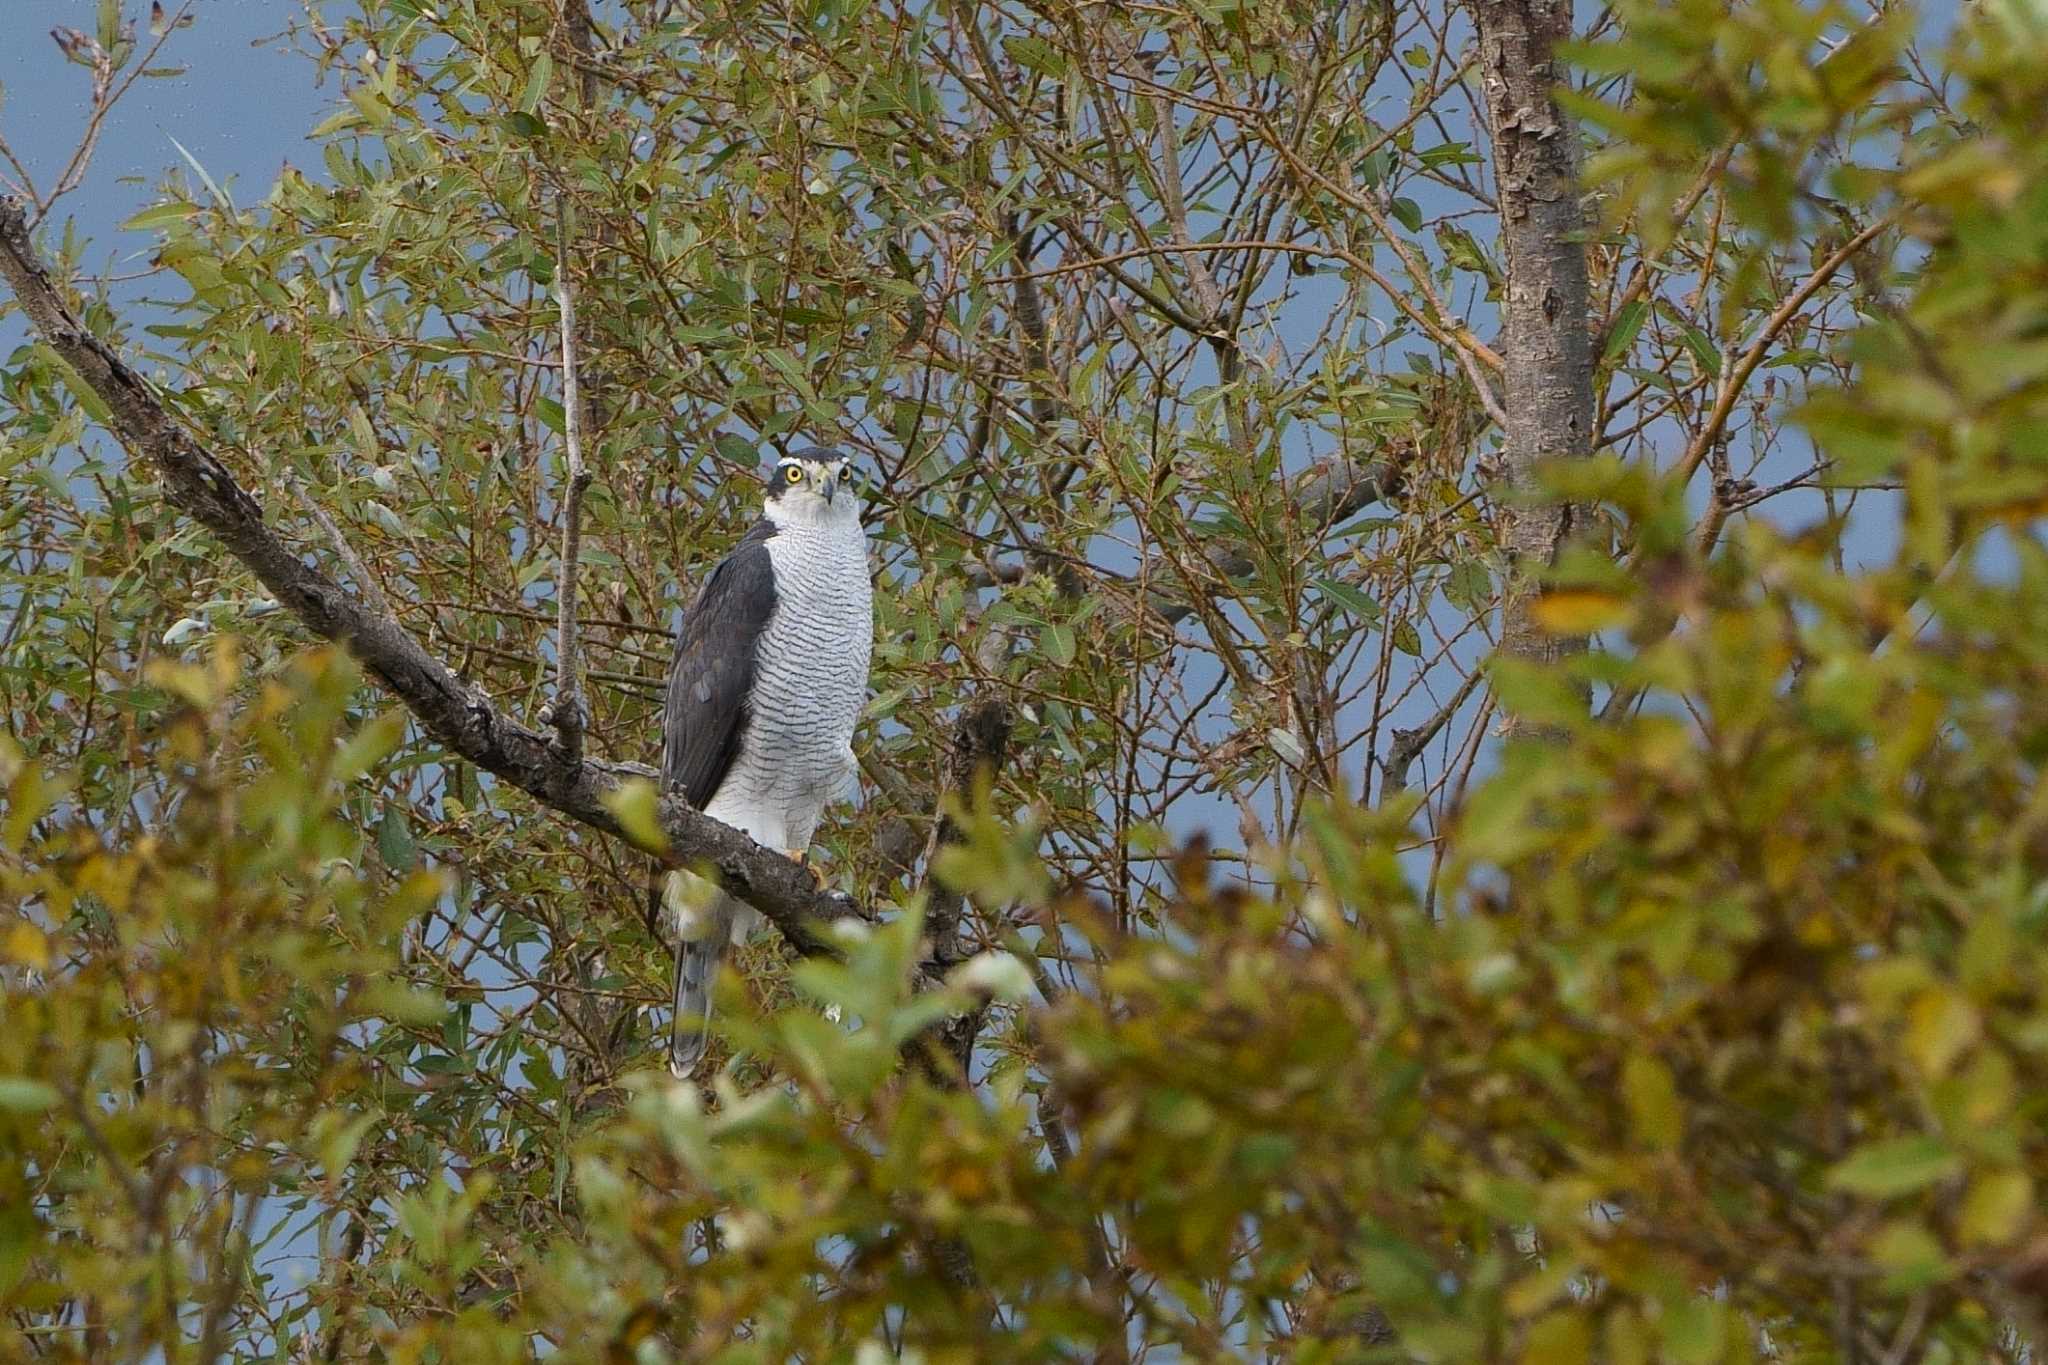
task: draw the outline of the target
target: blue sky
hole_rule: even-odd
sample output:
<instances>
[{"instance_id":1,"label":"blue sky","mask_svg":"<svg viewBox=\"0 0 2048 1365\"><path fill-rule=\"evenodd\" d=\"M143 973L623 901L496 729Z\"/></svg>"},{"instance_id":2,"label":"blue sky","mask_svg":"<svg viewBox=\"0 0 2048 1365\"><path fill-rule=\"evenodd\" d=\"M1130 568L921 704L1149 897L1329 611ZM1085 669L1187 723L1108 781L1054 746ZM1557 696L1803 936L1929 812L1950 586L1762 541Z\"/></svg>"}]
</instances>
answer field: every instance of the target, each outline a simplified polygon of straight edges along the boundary
<instances>
[{"instance_id":1,"label":"blue sky","mask_svg":"<svg viewBox=\"0 0 2048 1365\"><path fill-rule=\"evenodd\" d=\"M192 26L173 35L158 65L188 68L181 78L141 78L119 102L103 130L84 185L60 203L56 216L73 216L100 253L93 261L130 259L154 245L151 234L117 234L118 225L148 203L168 169L183 164L175 138L225 187L231 178L238 201L264 195L287 160L308 160L306 133L340 95L335 81L315 89L309 63L273 39L298 15L298 7L255 0L199 2ZM0 134L42 188L55 183L86 125L90 84L88 71L65 60L48 31L59 26L94 31L98 6L93 0L7 0L11 31L0 49ZM125 8L146 22L146 5L131 2Z\"/></svg>"}]
</instances>

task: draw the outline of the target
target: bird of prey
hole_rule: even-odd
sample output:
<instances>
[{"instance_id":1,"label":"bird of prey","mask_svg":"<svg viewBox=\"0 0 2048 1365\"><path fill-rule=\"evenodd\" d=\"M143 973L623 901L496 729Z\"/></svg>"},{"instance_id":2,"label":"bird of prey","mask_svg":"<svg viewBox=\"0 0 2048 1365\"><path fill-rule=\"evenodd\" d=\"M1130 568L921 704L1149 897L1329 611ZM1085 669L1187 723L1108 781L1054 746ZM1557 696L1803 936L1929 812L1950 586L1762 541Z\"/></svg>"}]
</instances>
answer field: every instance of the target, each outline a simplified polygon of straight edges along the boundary
<instances>
[{"instance_id":1,"label":"bird of prey","mask_svg":"<svg viewBox=\"0 0 2048 1365\"><path fill-rule=\"evenodd\" d=\"M849 486L849 460L837 450L813 447L776 462L768 478L763 516L706 579L683 619L666 688L662 783L707 815L801 861L826 804L847 793L857 770L850 742L866 696L873 632L870 568L857 490ZM692 896L687 874L671 872L664 880L663 903L678 930L670 1068L679 1077L693 1072L704 1051L713 980L728 944L758 928L760 915L723 894Z\"/></svg>"}]
</instances>

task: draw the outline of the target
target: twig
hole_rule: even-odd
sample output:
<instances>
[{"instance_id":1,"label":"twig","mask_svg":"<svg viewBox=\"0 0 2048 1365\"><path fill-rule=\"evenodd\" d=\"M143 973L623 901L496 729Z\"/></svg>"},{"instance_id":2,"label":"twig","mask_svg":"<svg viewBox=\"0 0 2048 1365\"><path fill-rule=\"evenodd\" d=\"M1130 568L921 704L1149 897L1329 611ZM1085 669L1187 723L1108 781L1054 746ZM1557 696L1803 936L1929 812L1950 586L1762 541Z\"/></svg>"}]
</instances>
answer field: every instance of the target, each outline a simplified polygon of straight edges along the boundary
<instances>
[{"instance_id":1,"label":"twig","mask_svg":"<svg viewBox=\"0 0 2048 1365\"><path fill-rule=\"evenodd\" d=\"M967 704L957 717L946 767L945 788L965 810L971 808L980 780L992 781L1008 762L1013 720L1012 708L1001 695L987 694ZM929 872L942 848L963 843L967 837L951 813L944 813L936 825L927 854L927 892L926 930L933 949L926 969L938 979L967 955L961 930L966 908L965 894L944 884ZM985 999L976 1007L940 1022L931 1029L930 1039L951 1066L950 1074L940 1066L938 1056L926 1054L919 1058L935 1082L958 1084L967 1076L975 1040L989 1004Z\"/></svg>"},{"instance_id":2,"label":"twig","mask_svg":"<svg viewBox=\"0 0 2048 1365\"><path fill-rule=\"evenodd\" d=\"M1349 267L1385 292L1397 307L1441 345L1468 355L1495 372L1506 366L1503 357L1472 334L1462 323L1439 324L1398 290L1387 277L1362 256L1335 243L1318 244L1270 239L1234 239L1214 242L1158 243L1090 256L1024 272L1015 272L989 280L993 284L1011 283L1020 279L1042 279L1112 267L1126 261L1164 255L1267 251L1333 259ZM1196 335L1207 336L1208 332L1195 326Z\"/></svg>"},{"instance_id":3,"label":"twig","mask_svg":"<svg viewBox=\"0 0 2048 1365\"><path fill-rule=\"evenodd\" d=\"M319 1357L323 1365L330 1365L339 1360L345 1332L353 1317L347 1311L332 1312L330 1323ZM366 1226L360 1214L351 1212L347 1230L344 1234L342 1251L338 1262L330 1262L329 1265L350 1266L361 1252L366 1239ZM348 1285L337 1283L338 1295L346 1299Z\"/></svg>"},{"instance_id":4,"label":"twig","mask_svg":"<svg viewBox=\"0 0 2048 1365\"><path fill-rule=\"evenodd\" d=\"M243 1197L239 1221L235 1215L235 1205L231 1192L226 1197L227 1212L213 1260L214 1285L211 1297L206 1307L197 1359L203 1365L212 1365L224 1352L228 1318L246 1274L251 1251L251 1228L263 1192L251 1188Z\"/></svg>"},{"instance_id":5,"label":"twig","mask_svg":"<svg viewBox=\"0 0 2048 1365\"><path fill-rule=\"evenodd\" d=\"M93 55L94 87L87 127L47 197L30 195L36 211L28 220L31 228L43 221L58 200L82 184L107 118L118 101L152 65L171 36L189 21L193 0L186 0L155 36L155 41L133 61L127 75L116 88L113 84L114 71L109 56L90 38L85 39Z\"/></svg>"},{"instance_id":6,"label":"twig","mask_svg":"<svg viewBox=\"0 0 2048 1365\"><path fill-rule=\"evenodd\" d=\"M563 763L573 765L581 761L587 714L578 665L578 621L575 613L580 562L581 508L591 475L582 458L581 399L576 361L574 296L568 252L567 208L558 204L556 285L560 311L565 446L567 466L567 489L563 504L563 544L557 591L557 674L554 701L544 713L542 722L552 724L557 734L557 753Z\"/></svg>"},{"instance_id":7,"label":"twig","mask_svg":"<svg viewBox=\"0 0 2048 1365\"><path fill-rule=\"evenodd\" d=\"M1823 261L1771 315L1733 369L1726 367L1715 407L1678 462L1675 472L1680 483L1688 482L1717 441L1745 384L1783 329L1835 272L1894 221L1890 215L1866 227ZM1696 551L1703 556L1712 549L1734 507L1717 495L1695 538ZM1641 697L1644 689L1636 684L1616 688L1601 709L1602 721L1621 715ZM1809 475L1769 492L1777 492L1804 481ZM1631 559L1631 570L1640 567L1640 554ZM1762 500L1758 497L1740 505L1746 507Z\"/></svg>"},{"instance_id":8,"label":"twig","mask_svg":"<svg viewBox=\"0 0 2048 1365\"><path fill-rule=\"evenodd\" d=\"M1482 363L1498 373L1506 367L1502 358L1472 335L1468 328L1457 321L1431 283L1426 266L1411 253L1371 197L1357 194L1302 160L1278 136L1261 122L1258 130L1304 187L1313 185L1366 215L1393 251L1429 306L1426 315L1377 277L1374 281L1399 307L1456 355L1482 406L1503 433L1509 430L1505 410L1480 367Z\"/></svg>"},{"instance_id":9,"label":"twig","mask_svg":"<svg viewBox=\"0 0 2048 1365\"><path fill-rule=\"evenodd\" d=\"M1385 762L1381 798L1406 790L1408 772L1414 761L1466 701L1484 675L1484 669L1474 668L1467 676L1447 702L1419 727L1395 731L1393 745Z\"/></svg>"},{"instance_id":10,"label":"twig","mask_svg":"<svg viewBox=\"0 0 2048 1365\"><path fill-rule=\"evenodd\" d=\"M1862 230L1825 259L1767 320L1762 329L1732 370L1726 371L1714 409L1681 458L1675 472L1679 483L1689 480L1722 431L1746 383L1780 333L1814 295L1854 255L1892 224L1893 215L1886 216Z\"/></svg>"},{"instance_id":11,"label":"twig","mask_svg":"<svg viewBox=\"0 0 2048 1365\"><path fill-rule=\"evenodd\" d=\"M1405 464L1419 452L1399 446L1371 465L1342 454L1320 461L1297 477L1290 495L1294 516L1314 529L1318 537L1366 505L1395 497L1401 489ZM1186 583L1183 596L1166 587L1147 586L1146 605L1170 626L1196 612L1195 599L1208 596L1196 583ZM1247 578L1257 565L1248 552L1227 543L1209 545L1203 552L1209 568L1224 579ZM1130 578L1132 583L1147 584L1171 575L1172 558L1163 551L1151 555Z\"/></svg>"},{"instance_id":12,"label":"twig","mask_svg":"<svg viewBox=\"0 0 2048 1365\"><path fill-rule=\"evenodd\" d=\"M1232 448L1246 453L1251 449L1244 395L1236 386L1242 369L1239 344L1229 325L1223 294L1202 252L1190 252L1181 256L1189 278L1226 395L1222 406ZM1195 239L1186 208L1174 107L1160 97L1152 101L1161 143L1161 160L1152 168L1176 246L1189 246Z\"/></svg>"},{"instance_id":13,"label":"twig","mask_svg":"<svg viewBox=\"0 0 2048 1365\"><path fill-rule=\"evenodd\" d=\"M347 569L367 605L374 611L387 616L394 615L392 606L379 585L341 530L324 508L316 501L302 481L294 479L290 484L293 494L324 533L331 547Z\"/></svg>"}]
</instances>

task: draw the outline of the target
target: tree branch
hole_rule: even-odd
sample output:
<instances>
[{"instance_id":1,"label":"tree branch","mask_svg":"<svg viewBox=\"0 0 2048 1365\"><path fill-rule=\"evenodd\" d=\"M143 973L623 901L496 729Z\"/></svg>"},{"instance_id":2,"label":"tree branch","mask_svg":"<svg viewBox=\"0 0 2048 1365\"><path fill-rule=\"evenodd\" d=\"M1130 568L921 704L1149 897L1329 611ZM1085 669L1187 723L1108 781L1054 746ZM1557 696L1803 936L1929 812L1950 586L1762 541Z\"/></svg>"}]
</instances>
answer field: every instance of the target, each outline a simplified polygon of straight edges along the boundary
<instances>
[{"instance_id":1,"label":"tree branch","mask_svg":"<svg viewBox=\"0 0 2048 1365\"><path fill-rule=\"evenodd\" d=\"M574 294L568 252L567 207L558 203L556 283L560 314L565 450L567 485L562 504L563 542L557 588L557 675L553 703L542 719L556 730L558 755L564 763L580 762L588 716L581 682L576 608L580 563L581 517L584 496L592 476L582 456L582 407L576 359Z\"/></svg>"},{"instance_id":2,"label":"tree branch","mask_svg":"<svg viewBox=\"0 0 2048 1365\"><path fill-rule=\"evenodd\" d=\"M943 786L965 805L971 802L983 774L992 780L1008 760L1014 714L1009 703L998 695L984 695L966 704L956 718ZM960 938L966 907L965 894L944 885L928 873L941 848L964 842L965 836L951 814L943 814L935 828L926 858L929 881L925 931L932 947L925 969L934 981L943 980L950 969L969 956ZM927 1054L917 1057L929 1075L942 1084L961 1084L969 1074L972 1052L988 1007L984 1004L936 1023L927 1036L937 1055Z\"/></svg>"},{"instance_id":3,"label":"tree branch","mask_svg":"<svg viewBox=\"0 0 2048 1365\"><path fill-rule=\"evenodd\" d=\"M1778 337L1818 290L1863 248L1893 224L1895 215L1886 215L1864 228L1830 254L1783 300L1733 367L1725 367L1715 405L1704 424L1692 439L1673 473L1681 484L1689 480L1721 434L1745 385Z\"/></svg>"},{"instance_id":4,"label":"tree branch","mask_svg":"<svg viewBox=\"0 0 2048 1365\"><path fill-rule=\"evenodd\" d=\"M968 703L956 719L943 790L971 802L979 779L986 773L991 780L1007 763L1013 720L1010 704L1000 697L984 695ZM949 966L961 956L955 942L966 904L963 894L935 884L928 900L927 925L934 944L934 953L941 966ZM950 814L942 816L934 831L930 852L962 842L964 835Z\"/></svg>"},{"instance_id":5,"label":"tree branch","mask_svg":"<svg viewBox=\"0 0 2048 1365\"><path fill-rule=\"evenodd\" d=\"M1293 512L1304 523L1326 530L1373 502L1385 500L1399 492L1408 451L1367 465L1342 454L1322 460L1297 478L1292 495ZM1204 553L1208 564L1220 576L1231 579L1248 577L1256 567L1249 554L1233 545L1213 545ZM1171 588L1163 587L1148 590L1148 607L1168 624L1176 624L1194 612L1194 604ZM1154 554L1133 577L1143 583L1170 576L1170 559L1163 554Z\"/></svg>"},{"instance_id":6,"label":"tree branch","mask_svg":"<svg viewBox=\"0 0 2048 1365\"><path fill-rule=\"evenodd\" d=\"M155 469L168 502L206 527L313 635L342 644L448 751L520 789L548 807L603 833L625 836L604 799L624 776L646 774L643 767L590 760L565 762L545 737L504 714L478 689L459 678L388 614L377 612L285 545L264 523L262 509L225 466L181 428L147 383L73 315L30 241L24 204L13 196L0 196L0 271L35 331L108 407L111 429L130 453ZM762 912L801 953L833 952L812 923L860 912L842 899L818 891L806 869L670 795L659 804L659 820L671 844L663 859L672 866L704 865L728 892Z\"/></svg>"},{"instance_id":7,"label":"tree branch","mask_svg":"<svg viewBox=\"0 0 2048 1365\"><path fill-rule=\"evenodd\" d=\"M1484 669L1474 668L1446 702L1423 724L1412 729L1397 729L1394 733L1394 743L1383 765L1384 774L1381 801L1406 789L1409 771L1415 760L1463 705L1485 675Z\"/></svg>"},{"instance_id":8,"label":"tree branch","mask_svg":"<svg viewBox=\"0 0 2048 1365\"><path fill-rule=\"evenodd\" d=\"M1391 500L1402 492L1406 465L1417 452L1406 447L1370 464L1342 454L1323 459L1297 476L1292 498L1292 515L1300 522L1327 530L1372 503ZM1167 585L1174 574L1171 557L1162 552L1153 555L1128 576L1097 566L1085 566L1088 576L1114 593L1146 582L1147 607L1166 624L1177 623L1195 612L1199 601L1214 595L1197 584ZM996 561L966 565L960 570L963 582L974 589L1016 585L1055 561L1030 545L1024 546L1026 562ZM1257 565L1245 551L1228 544L1212 544L1205 552L1206 563L1226 580L1252 575ZM1058 571L1072 578L1076 570L1062 564Z\"/></svg>"},{"instance_id":9,"label":"tree branch","mask_svg":"<svg viewBox=\"0 0 2048 1365\"><path fill-rule=\"evenodd\" d=\"M371 610L385 616L392 615L392 608L381 587L332 517L318 502L302 480L292 480L289 486L296 499L325 535L331 548L347 570Z\"/></svg>"}]
</instances>

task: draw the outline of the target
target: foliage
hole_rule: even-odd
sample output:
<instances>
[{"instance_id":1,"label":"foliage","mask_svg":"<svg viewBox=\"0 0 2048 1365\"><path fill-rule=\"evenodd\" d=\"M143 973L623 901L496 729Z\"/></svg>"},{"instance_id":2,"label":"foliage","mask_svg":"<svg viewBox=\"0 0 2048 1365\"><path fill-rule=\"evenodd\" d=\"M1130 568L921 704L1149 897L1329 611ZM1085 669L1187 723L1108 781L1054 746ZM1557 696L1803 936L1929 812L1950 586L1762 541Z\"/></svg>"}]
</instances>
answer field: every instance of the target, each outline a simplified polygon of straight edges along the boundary
<instances>
[{"instance_id":1,"label":"foliage","mask_svg":"<svg viewBox=\"0 0 2048 1365\"><path fill-rule=\"evenodd\" d=\"M1869 17L1830 3L1619 5L1570 48L1602 226L1584 248L1597 302L1594 449L1543 476L1579 533L1536 584L1503 595L1502 529L1529 503L1495 487L1499 187L1464 82L1473 38L1441 7L767 4L582 6L384 0L340 21L315 4L290 37L346 92L302 168L250 203L177 176L137 223L188 297L136 315L68 233L44 237L96 334L149 357L177 408L309 554L358 563L409 630L516 711L546 700L562 426L550 283L574 273L592 406L584 581L596 752L647 758L669 607L747 520L756 453L794 437L838 439L871 459L883 618L862 753L869 797L822 836L828 875L878 915L834 926L835 957L755 947L721 984L719 1069L701 1092L658 1072L665 955L642 919L645 860L450 762L168 508L99 433L105 410L45 344L26 342L0 367L6 811L0 822L0 1344L46 1359L1386 1359L1952 1361L2013 1357L2048 1326L2048 796L2047 137L2048 20L2022 0L1986 0L1938 44L1906 7ZM1019 719L1011 762L942 797L957 709L997 696ZM1576 653L1486 659L1518 600ZM119 5L59 43L116 89ZM968 1066L934 1040L966 1020ZM1378 499L1322 497L1340 472Z\"/></svg>"}]
</instances>

